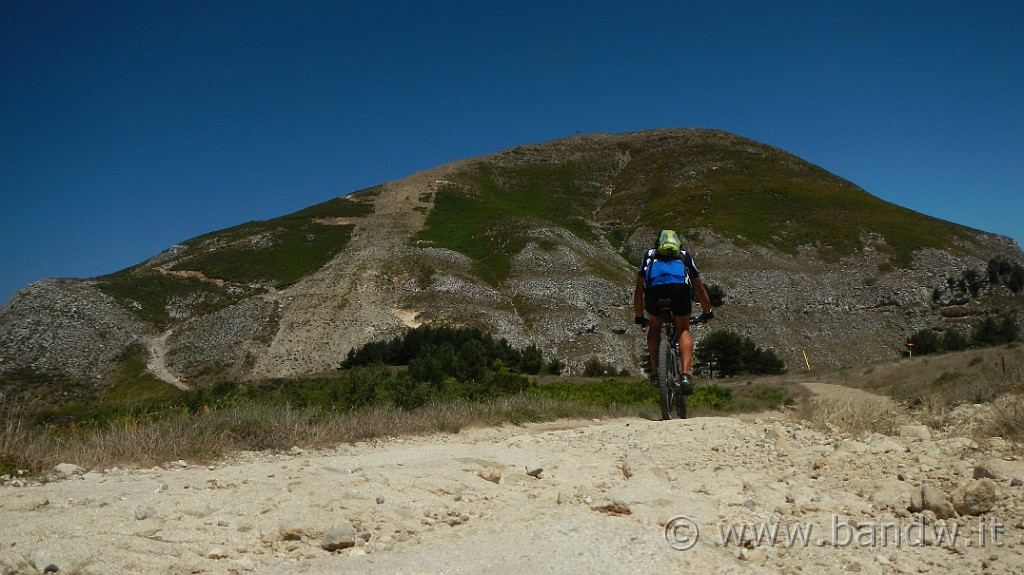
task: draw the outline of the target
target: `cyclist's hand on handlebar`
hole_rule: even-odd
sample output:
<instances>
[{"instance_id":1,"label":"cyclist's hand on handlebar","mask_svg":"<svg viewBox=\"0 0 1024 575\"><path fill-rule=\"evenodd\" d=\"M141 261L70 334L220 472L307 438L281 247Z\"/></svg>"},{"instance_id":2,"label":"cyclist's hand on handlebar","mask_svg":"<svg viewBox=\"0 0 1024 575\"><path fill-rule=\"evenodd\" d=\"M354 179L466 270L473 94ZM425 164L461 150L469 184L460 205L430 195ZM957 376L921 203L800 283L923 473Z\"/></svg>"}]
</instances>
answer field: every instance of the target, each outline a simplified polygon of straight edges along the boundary
<instances>
[{"instance_id":1,"label":"cyclist's hand on handlebar","mask_svg":"<svg viewBox=\"0 0 1024 575\"><path fill-rule=\"evenodd\" d=\"M650 321L646 316L636 316L634 321L636 325L640 326L641 328L645 328L649 325Z\"/></svg>"}]
</instances>

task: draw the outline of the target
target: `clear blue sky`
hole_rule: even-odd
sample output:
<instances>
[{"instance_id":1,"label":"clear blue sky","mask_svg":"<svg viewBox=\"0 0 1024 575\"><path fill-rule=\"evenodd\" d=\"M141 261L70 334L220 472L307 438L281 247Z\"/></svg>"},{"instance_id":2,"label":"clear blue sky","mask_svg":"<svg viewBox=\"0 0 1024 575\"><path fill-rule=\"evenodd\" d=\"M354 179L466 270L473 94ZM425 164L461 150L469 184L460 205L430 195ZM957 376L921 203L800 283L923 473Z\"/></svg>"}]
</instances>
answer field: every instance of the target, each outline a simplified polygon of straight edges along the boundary
<instances>
[{"instance_id":1,"label":"clear blue sky","mask_svg":"<svg viewBox=\"0 0 1024 575\"><path fill-rule=\"evenodd\" d=\"M840 1L513 2L172 0L92 1L0 0L0 305L29 282L52 277L94 277L129 267L180 241L247 221L267 219L446 162L582 133L689 127L719 128L785 149L856 183L876 196L920 212L1024 241L1024 2Z\"/></svg>"}]
</instances>

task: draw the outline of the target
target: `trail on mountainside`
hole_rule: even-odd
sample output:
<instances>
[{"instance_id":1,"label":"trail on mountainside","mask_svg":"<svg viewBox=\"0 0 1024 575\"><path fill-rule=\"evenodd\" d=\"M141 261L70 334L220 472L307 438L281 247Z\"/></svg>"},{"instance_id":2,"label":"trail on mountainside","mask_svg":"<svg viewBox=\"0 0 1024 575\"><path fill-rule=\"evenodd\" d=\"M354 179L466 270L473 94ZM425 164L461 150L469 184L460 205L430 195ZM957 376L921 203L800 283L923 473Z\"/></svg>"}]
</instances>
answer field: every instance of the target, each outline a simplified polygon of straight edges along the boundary
<instances>
[{"instance_id":1,"label":"trail on mountainside","mask_svg":"<svg viewBox=\"0 0 1024 575\"><path fill-rule=\"evenodd\" d=\"M148 360L147 365L148 370L160 379L184 391L188 391L192 388L181 381L171 372L166 363L167 345L167 340L173 332L173 328L159 335L152 338L147 341Z\"/></svg>"}]
</instances>

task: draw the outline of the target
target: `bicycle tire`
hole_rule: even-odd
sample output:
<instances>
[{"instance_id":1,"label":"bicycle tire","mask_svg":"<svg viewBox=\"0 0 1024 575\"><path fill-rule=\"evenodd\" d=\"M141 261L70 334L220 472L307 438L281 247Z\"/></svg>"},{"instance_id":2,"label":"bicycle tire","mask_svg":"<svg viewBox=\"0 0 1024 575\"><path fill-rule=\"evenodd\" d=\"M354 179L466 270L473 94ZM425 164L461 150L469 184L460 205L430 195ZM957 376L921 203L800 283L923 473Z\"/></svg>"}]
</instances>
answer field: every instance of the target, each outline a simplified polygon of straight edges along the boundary
<instances>
[{"instance_id":1,"label":"bicycle tire","mask_svg":"<svg viewBox=\"0 0 1024 575\"><path fill-rule=\"evenodd\" d=\"M659 388L659 398L662 420L667 420L675 418L682 419L687 419L687 409L686 396L682 394L679 384L681 372L678 351L670 345L667 336L662 338L659 345L658 364Z\"/></svg>"},{"instance_id":2,"label":"bicycle tire","mask_svg":"<svg viewBox=\"0 0 1024 575\"><path fill-rule=\"evenodd\" d=\"M676 386L671 347L667 337L663 336L659 345L658 358L659 400L662 420L667 420L672 419L673 408L675 403L675 395Z\"/></svg>"},{"instance_id":3,"label":"bicycle tire","mask_svg":"<svg viewBox=\"0 0 1024 575\"><path fill-rule=\"evenodd\" d=\"M673 381L677 382L673 387L672 399L678 419L687 419L687 397L682 393L681 384L681 369L679 353L677 349L673 347L671 355L672 360L670 364L673 372Z\"/></svg>"}]
</instances>

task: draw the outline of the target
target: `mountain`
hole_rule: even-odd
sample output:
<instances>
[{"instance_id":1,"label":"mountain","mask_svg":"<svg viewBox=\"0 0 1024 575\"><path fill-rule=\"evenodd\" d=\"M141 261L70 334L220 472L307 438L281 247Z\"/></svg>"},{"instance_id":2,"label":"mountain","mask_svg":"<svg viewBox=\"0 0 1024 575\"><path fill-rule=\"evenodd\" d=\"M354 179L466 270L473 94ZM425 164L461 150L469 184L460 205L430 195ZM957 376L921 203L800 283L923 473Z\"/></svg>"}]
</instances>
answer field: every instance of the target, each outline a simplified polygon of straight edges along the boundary
<instances>
[{"instance_id":1,"label":"mountain","mask_svg":"<svg viewBox=\"0 0 1024 575\"><path fill-rule=\"evenodd\" d=\"M131 268L98 278L47 280L21 289L0 312L0 393L83 394L102 387L125 361L144 359L156 375L179 386L198 385L218 377L255 378L299 375L335 369L353 348L423 323L481 327L520 347L532 342L577 370L591 357L637 374L644 352L641 333L633 327L631 301L635 265L660 228L678 230L708 282L721 288L726 298L711 329L731 329L778 353L792 370L804 368L805 355L814 366L853 366L898 355L907 336L921 329L967 328L985 314L1020 308L1020 299L996 284L971 298L957 293L956 283L969 269L983 272L994 257L1022 264L1024 254L1013 240L929 217L878 199L852 183L779 149L725 132L696 129L670 129L632 133L582 135L455 162L324 202L292 214L210 233L176 245Z\"/></svg>"}]
</instances>

